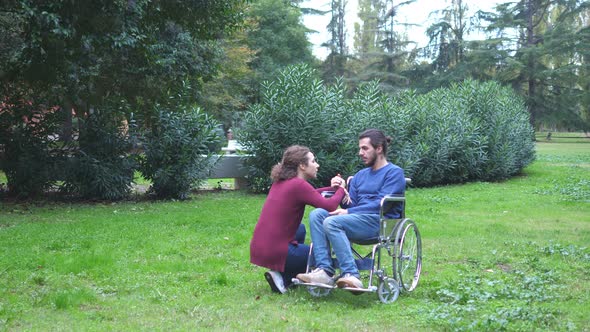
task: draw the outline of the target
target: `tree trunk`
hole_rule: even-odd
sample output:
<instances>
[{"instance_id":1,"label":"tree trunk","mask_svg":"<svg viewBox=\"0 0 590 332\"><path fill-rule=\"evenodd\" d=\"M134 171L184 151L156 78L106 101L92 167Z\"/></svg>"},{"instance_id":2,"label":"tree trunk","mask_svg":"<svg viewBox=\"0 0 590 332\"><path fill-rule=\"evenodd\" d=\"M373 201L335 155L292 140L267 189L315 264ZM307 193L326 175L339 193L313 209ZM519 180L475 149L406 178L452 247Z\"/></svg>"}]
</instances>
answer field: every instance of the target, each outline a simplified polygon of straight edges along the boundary
<instances>
[{"instance_id":1,"label":"tree trunk","mask_svg":"<svg viewBox=\"0 0 590 332\"><path fill-rule=\"evenodd\" d=\"M528 55L527 63L528 95L530 111L530 123L534 126L535 121L537 114L537 110L535 98L536 94L536 83L534 78L535 64L534 54L529 50ZM535 11L534 4L534 0L527 0L526 5L526 17L527 21L526 32L526 48L531 50L535 47L535 43L534 28L533 19Z\"/></svg>"},{"instance_id":2,"label":"tree trunk","mask_svg":"<svg viewBox=\"0 0 590 332\"><path fill-rule=\"evenodd\" d=\"M67 101L61 106L61 112L64 112L64 120L60 137L60 141L67 143L71 142L73 129L72 126L72 109L73 107L71 102Z\"/></svg>"}]
</instances>

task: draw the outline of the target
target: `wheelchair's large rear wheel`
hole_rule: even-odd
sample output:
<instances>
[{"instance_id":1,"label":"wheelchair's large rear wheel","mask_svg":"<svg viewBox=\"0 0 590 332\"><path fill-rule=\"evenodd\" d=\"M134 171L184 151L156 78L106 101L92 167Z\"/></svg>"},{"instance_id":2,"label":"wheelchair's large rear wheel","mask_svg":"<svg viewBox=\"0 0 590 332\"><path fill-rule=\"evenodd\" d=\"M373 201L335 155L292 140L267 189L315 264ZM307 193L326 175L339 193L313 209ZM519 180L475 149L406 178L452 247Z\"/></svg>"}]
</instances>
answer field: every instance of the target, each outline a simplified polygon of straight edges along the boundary
<instances>
[{"instance_id":1,"label":"wheelchair's large rear wheel","mask_svg":"<svg viewBox=\"0 0 590 332\"><path fill-rule=\"evenodd\" d=\"M405 291L411 291L415 289L418 283L421 271L422 263L421 238L416 224L411 219L403 219L397 227L395 251L393 261L395 272L400 285Z\"/></svg>"}]
</instances>

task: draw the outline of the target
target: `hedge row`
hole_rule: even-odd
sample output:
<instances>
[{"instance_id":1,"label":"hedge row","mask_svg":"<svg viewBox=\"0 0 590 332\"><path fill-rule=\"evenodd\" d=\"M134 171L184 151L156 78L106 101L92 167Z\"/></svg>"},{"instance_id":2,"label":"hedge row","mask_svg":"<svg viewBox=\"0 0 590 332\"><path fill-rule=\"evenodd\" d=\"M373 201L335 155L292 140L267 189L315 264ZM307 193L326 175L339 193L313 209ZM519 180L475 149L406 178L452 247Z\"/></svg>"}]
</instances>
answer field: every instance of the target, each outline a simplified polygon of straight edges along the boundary
<instances>
[{"instance_id":1,"label":"hedge row","mask_svg":"<svg viewBox=\"0 0 590 332\"><path fill-rule=\"evenodd\" d=\"M255 191L267 191L270 185L269 173L273 165L279 161L285 148L293 144L302 144L311 148L321 166L316 185L326 184L334 174L350 175L363 167L358 157L358 134L367 128L379 128L394 138L388 158L402 167L417 187L473 181L498 181L517 174L534 159L534 134L524 102L509 89L493 82L482 83L471 80L419 96L414 91L405 91L393 96L382 93L377 82L364 85L350 97L346 96L347 87L341 82L328 86L316 77L316 72L305 65L287 67L276 80L265 85L260 103L251 106L237 134L239 140L252 157L247 160L250 184ZM130 195L134 173L138 171L153 183L152 190L160 198L186 198L191 187L206 177L211 166L210 153L221 138L216 131L218 123L200 110L190 107L174 112L158 111L156 116L141 121L140 130L133 124L127 128L121 128L122 120L127 118L121 105L106 106L79 120L79 139L69 145L52 139L64 120L58 117L65 112L39 112L40 106L22 100L31 100L25 96L13 101L6 101L0 105L0 123L7 124L0 129L0 144L4 149L0 158L0 167L7 175L10 192L17 196L28 197L43 193L49 188L58 186L63 192L86 198L117 200ZM133 144L142 144L142 153L133 150Z\"/></svg>"},{"instance_id":2,"label":"hedge row","mask_svg":"<svg viewBox=\"0 0 590 332\"><path fill-rule=\"evenodd\" d=\"M130 195L136 171L152 182L151 192L159 198L185 199L193 186L206 179L212 164L210 149L222 139L217 131L219 123L200 110L192 107L174 112L159 110L156 115L136 126L133 122L125 127L125 114L117 109L104 105L83 118L78 118L78 139L65 143L55 139L64 120L59 116L64 114L55 110L48 112L39 111L43 106L16 102L2 104L0 111L0 122L8 125L0 129L0 145L4 150L0 158L0 168L5 172L8 182L8 194L22 199L41 195L51 188L56 188L65 195L86 199L117 200L126 198Z\"/></svg>"},{"instance_id":3,"label":"hedge row","mask_svg":"<svg viewBox=\"0 0 590 332\"><path fill-rule=\"evenodd\" d=\"M517 174L534 159L534 134L524 102L508 88L493 82L468 81L421 95L406 90L393 97L382 93L377 82L364 85L350 98L345 97L346 87L341 83L331 86L324 85L316 76L316 72L305 65L288 67L275 81L266 85L260 103L252 106L246 116L242 130L238 134L240 141L253 156L247 162L250 180L254 190L265 191L270 186L269 174L271 167L280 160L283 150L294 143L309 146L317 157L321 166L317 185L328 183L330 178L337 173L350 175L362 167L357 156L358 134L366 128L379 128L394 139L387 158L402 167L416 186L427 186L475 181L498 181Z\"/></svg>"}]
</instances>

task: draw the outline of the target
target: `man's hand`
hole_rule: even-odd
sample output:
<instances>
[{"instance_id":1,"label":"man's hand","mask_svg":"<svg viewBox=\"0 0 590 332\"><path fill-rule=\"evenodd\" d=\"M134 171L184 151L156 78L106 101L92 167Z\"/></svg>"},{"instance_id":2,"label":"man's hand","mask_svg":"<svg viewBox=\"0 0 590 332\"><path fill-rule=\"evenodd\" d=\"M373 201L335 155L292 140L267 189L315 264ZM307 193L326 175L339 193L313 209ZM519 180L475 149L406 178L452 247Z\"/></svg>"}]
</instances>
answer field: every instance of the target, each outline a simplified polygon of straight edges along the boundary
<instances>
[{"instance_id":1,"label":"man's hand","mask_svg":"<svg viewBox=\"0 0 590 332\"><path fill-rule=\"evenodd\" d=\"M344 192L345 192L345 196L343 198L341 202L342 205L350 205L352 202L350 198L349 193L346 188L343 188Z\"/></svg>"},{"instance_id":2,"label":"man's hand","mask_svg":"<svg viewBox=\"0 0 590 332\"><path fill-rule=\"evenodd\" d=\"M337 208L339 209L337 209L333 211L329 212L329 215L347 215L348 213L347 209Z\"/></svg>"}]
</instances>

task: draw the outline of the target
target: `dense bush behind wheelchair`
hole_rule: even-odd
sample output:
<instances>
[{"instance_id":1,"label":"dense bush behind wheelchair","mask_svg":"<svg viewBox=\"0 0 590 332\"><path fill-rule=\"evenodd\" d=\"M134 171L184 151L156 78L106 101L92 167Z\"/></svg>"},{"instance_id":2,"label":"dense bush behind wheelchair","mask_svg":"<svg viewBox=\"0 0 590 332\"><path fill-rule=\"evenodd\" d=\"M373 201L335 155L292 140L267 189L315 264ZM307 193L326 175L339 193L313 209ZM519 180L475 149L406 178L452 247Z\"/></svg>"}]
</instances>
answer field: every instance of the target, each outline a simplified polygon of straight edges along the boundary
<instances>
[{"instance_id":1,"label":"dense bush behind wheelchair","mask_svg":"<svg viewBox=\"0 0 590 332\"><path fill-rule=\"evenodd\" d=\"M324 284L306 283L296 278L292 280L294 285L306 287L310 294L315 297L327 296L333 289L347 290L357 294L377 292L380 301L384 303L391 303L397 300L401 291L411 292L415 289L418 283L421 271L422 263L421 237L416 223L405 215L406 195L387 195L381 200L380 209L380 231L378 237L364 241L351 241L353 255L357 266L363 280L369 279L367 288L340 288ZM385 216L395 205L401 205L401 214L399 219L390 219ZM311 242L306 274L314 269L313 246ZM371 246L371 251L364 256L358 252L364 248L361 246ZM337 258L332 254L333 266L338 267ZM406 177L406 185L410 183L410 179Z\"/></svg>"}]
</instances>

